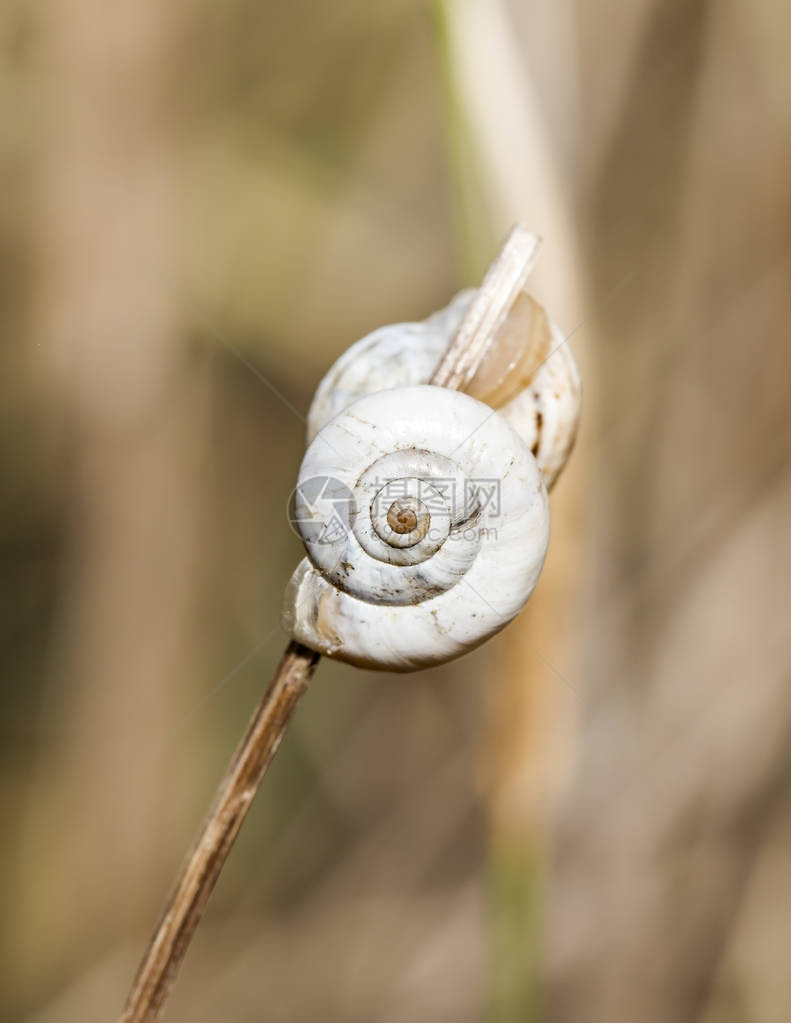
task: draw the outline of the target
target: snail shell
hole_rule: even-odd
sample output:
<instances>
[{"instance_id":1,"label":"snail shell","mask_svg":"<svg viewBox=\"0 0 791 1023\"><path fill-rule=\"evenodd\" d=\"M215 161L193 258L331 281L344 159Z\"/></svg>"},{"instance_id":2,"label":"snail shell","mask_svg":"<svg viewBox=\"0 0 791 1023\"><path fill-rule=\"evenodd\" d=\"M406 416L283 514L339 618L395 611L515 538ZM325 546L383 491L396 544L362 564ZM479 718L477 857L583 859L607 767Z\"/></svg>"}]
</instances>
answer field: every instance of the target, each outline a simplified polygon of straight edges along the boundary
<instances>
[{"instance_id":1,"label":"snail shell","mask_svg":"<svg viewBox=\"0 0 791 1023\"><path fill-rule=\"evenodd\" d=\"M401 386L366 395L365 390L403 378L404 336L421 342L408 349L411 373L429 376L437 355L425 354L427 340L440 349L448 336L444 325L436 322L375 332L344 355L319 390L311 414L311 429L322 430L305 452L295 493L295 519L308 553L295 572L286 591L285 620L294 637L315 650L360 666L408 671L448 661L477 646L506 625L522 609L539 577L549 539L548 498L540 470L527 444L504 418L476 399L460 392L429 386ZM380 378L372 365L360 371L360 357L370 350L383 357Z\"/></svg>"},{"instance_id":2,"label":"snail shell","mask_svg":"<svg viewBox=\"0 0 791 1023\"><path fill-rule=\"evenodd\" d=\"M506 418L534 454L548 490L554 484L573 447L580 415L581 385L574 357L561 331L549 321L541 306L523 292L490 344L491 359L485 360L466 390L495 409ZM316 436L329 421L358 397L395 387L427 383L475 295L471 290L459 293L446 308L422 322L397 324L379 328L352 345L333 365L319 385L308 414L308 440Z\"/></svg>"}]
</instances>

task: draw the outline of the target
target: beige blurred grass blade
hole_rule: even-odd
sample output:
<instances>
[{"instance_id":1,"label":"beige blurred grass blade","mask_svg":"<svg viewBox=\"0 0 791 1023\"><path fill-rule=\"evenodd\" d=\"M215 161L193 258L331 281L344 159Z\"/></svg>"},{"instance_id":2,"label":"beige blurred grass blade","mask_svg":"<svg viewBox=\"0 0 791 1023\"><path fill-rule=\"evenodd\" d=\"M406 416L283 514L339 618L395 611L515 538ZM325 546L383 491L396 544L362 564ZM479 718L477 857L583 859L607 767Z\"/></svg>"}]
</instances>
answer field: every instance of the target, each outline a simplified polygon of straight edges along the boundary
<instances>
[{"instance_id":1,"label":"beige blurred grass blade","mask_svg":"<svg viewBox=\"0 0 791 1023\"><path fill-rule=\"evenodd\" d=\"M464 138L468 156L482 170L473 183L481 190L476 204L490 211L495 237L504 233L513 222L523 223L543 239L541 259L534 272L531 287L563 328L581 320L591 305L584 293L577 241L568 196L568 186L546 114L525 64L525 50L501 0L444 0L439 5L443 30L439 43L446 49L439 57L450 79L448 90L452 95L455 134ZM573 75L573 39L566 39L569 75ZM452 166L451 175L468 180L469 168ZM558 14L544 11L534 16L549 21Z\"/></svg>"},{"instance_id":2,"label":"beige blurred grass blade","mask_svg":"<svg viewBox=\"0 0 791 1023\"><path fill-rule=\"evenodd\" d=\"M540 1005L545 863L555 813L565 787L578 711L574 698L547 682L546 673L531 664L521 641L506 634L496 648L498 685L489 690L483 764L491 820L490 1008L495 1023L536 1019ZM530 285L559 324L567 329L590 311L567 194L567 183L558 171L557 131L551 131L524 60L525 47L500 0L448 0L440 4L442 29L440 61L447 75L454 134L465 141L473 163L482 170L477 207L492 210L496 231L517 220L542 237L542 256ZM565 479L552 508L552 546L540 587L528 610L530 632L550 661L574 667L575 653L568 634L569 608L579 552L579 487ZM551 83L572 93L576 86L571 31L576 16L569 3L532 9L530 24L555 22L547 36L565 47L567 74L555 73ZM469 187L469 170L453 165L450 173ZM474 229L459 231L461 238L477 236ZM477 206L468 195L464 211Z\"/></svg>"}]
</instances>

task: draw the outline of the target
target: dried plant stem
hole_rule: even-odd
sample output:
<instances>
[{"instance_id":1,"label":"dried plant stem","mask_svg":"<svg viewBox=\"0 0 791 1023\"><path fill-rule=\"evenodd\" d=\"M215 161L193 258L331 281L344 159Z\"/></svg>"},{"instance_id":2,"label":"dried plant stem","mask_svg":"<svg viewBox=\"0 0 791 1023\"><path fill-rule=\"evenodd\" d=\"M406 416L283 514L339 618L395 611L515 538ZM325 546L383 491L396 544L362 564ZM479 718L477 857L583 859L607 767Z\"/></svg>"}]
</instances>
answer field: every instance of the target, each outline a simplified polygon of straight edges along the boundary
<instances>
[{"instance_id":1,"label":"dried plant stem","mask_svg":"<svg viewBox=\"0 0 791 1023\"><path fill-rule=\"evenodd\" d=\"M223 779L200 834L182 869L136 976L120 1023L152 1023L157 1020L211 893L268 766L276 752L299 699L306 690L320 655L293 640L289 645L262 700L256 710ZM538 240L517 225L506 240L438 365L430 383L461 391L469 383L491 340L521 290L534 259Z\"/></svg>"},{"instance_id":2,"label":"dried plant stem","mask_svg":"<svg viewBox=\"0 0 791 1023\"><path fill-rule=\"evenodd\" d=\"M463 391L471 382L498 329L505 320L518 295L523 289L536 257L540 239L517 223L510 233L492 264L433 374L430 384Z\"/></svg>"},{"instance_id":3,"label":"dried plant stem","mask_svg":"<svg viewBox=\"0 0 791 1023\"><path fill-rule=\"evenodd\" d=\"M299 699L306 690L320 657L310 649L292 641L286 650L268 690L253 715L228 769L199 836L185 863L167 903L161 919L137 973L121 1019L123 1023L148 1023L157 1019L222 868L263 777L278 747Z\"/></svg>"}]
</instances>

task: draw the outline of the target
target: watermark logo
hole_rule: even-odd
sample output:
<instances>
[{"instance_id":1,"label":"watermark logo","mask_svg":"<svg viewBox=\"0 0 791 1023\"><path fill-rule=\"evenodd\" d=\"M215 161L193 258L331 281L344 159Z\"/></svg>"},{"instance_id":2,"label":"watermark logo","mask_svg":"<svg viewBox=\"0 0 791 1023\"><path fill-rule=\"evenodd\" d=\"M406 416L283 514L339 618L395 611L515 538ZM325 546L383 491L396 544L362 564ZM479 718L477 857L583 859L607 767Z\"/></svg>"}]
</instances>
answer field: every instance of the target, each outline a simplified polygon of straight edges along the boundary
<instances>
[{"instance_id":1,"label":"watermark logo","mask_svg":"<svg viewBox=\"0 0 791 1023\"><path fill-rule=\"evenodd\" d=\"M380 503L386 500L394 502L409 495L418 498L431 515L447 516L451 508L477 506L480 511L488 511L488 518L500 517L501 511L501 480L496 478L464 478L462 492L457 478L429 476L425 478L384 478L373 480L377 489L376 502Z\"/></svg>"},{"instance_id":2,"label":"watermark logo","mask_svg":"<svg viewBox=\"0 0 791 1023\"><path fill-rule=\"evenodd\" d=\"M450 510L473 509L486 513L486 522L501 516L501 497L500 480L494 478L464 479L463 483L455 478L436 477L381 479L372 481L376 492L371 505L371 513L387 522L395 533L406 535L416 531L433 539L442 532L430 522L438 523L452 514ZM358 509L353 491L345 483L331 476L315 476L302 481L291 494L288 505L288 516L291 527L307 544L330 545L342 541L349 533ZM496 529L488 526L451 529L450 537L455 540L496 539ZM467 516L455 514L457 520ZM425 530L421 527L425 515Z\"/></svg>"},{"instance_id":3,"label":"watermark logo","mask_svg":"<svg viewBox=\"0 0 791 1023\"><path fill-rule=\"evenodd\" d=\"M356 512L356 504L353 492L345 483L331 476L315 476L301 482L291 494L288 507L289 522L293 530L308 544L327 545L341 542L349 531L351 522Z\"/></svg>"},{"instance_id":4,"label":"watermark logo","mask_svg":"<svg viewBox=\"0 0 791 1023\"><path fill-rule=\"evenodd\" d=\"M474 488L481 511L488 511L488 518L498 518L501 513L501 480L494 478L480 478L472 480L465 480L465 498L468 499L472 496L470 490Z\"/></svg>"}]
</instances>

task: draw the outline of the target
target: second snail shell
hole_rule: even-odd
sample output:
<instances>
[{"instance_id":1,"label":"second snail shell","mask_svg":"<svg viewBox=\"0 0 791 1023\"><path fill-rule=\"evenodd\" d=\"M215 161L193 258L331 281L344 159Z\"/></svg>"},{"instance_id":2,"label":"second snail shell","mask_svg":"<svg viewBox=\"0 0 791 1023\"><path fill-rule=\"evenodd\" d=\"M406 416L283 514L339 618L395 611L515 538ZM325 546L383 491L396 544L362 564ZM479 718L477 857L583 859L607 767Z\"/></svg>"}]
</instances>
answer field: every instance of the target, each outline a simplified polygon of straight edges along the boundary
<instances>
[{"instance_id":1,"label":"second snail shell","mask_svg":"<svg viewBox=\"0 0 791 1023\"><path fill-rule=\"evenodd\" d=\"M560 329L546 318L541 308L526 294L519 297L523 308L535 307L540 315L546 336L524 336L525 324L510 316L505 329L518 330L515 347L528 358L506 357L505 365L492 384L493 395L482 381L471 393L493 407L508 420L534 454L547 487L551 489L567 460L576 438L581 402L581 384L574 356ZM383 326L362 338L343 353L320 382L308 413L308 441L312 440L331 419L358 397L395 387L426 383L476 293L469 289L458 294L447 307L424 321Z\"/></svg>"}]
</instances>

